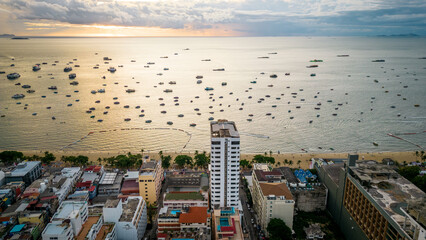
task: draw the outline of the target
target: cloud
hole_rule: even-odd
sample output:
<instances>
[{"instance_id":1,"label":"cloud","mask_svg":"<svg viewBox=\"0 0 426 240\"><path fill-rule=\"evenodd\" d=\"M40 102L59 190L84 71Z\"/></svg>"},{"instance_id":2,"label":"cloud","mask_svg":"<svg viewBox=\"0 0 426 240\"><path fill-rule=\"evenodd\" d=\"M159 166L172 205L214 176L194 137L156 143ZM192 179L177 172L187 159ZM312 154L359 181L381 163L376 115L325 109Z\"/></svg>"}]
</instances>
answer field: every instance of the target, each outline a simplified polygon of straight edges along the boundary
<instances>
[{"instance_id":1,"label":"cloud","mask_svg":"<svg viewBox=\"0 0 426 240\"><path fill-rule=\"evenodd\" d=\"M155 27L171 29L209 29L215 26L228 26L247 35L273 36L283 35L362 35L373 32L386 35L386 31L395 31L399 33L414 32L420 34L426 34L426 1L422 0L277 0L130 0L0 0L0 11L9 12L15 21L20 23L27 22L46 22L58 24L62 23L74 25L97 25L143 27ZM6 24L0 21L0 26Z\"/></svg>"}]
</instances>

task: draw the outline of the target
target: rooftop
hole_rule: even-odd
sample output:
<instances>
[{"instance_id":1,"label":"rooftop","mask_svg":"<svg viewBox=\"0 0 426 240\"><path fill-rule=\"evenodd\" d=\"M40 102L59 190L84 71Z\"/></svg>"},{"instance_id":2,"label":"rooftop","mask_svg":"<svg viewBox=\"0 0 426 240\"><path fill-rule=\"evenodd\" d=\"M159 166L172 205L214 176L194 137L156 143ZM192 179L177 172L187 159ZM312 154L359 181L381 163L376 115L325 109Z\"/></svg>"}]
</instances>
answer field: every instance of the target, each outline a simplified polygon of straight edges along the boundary
<instances>
[{"instance_id":1,"label":"rooftop","mask_svg":"<svg viewBox=\"0 0 426 240\"><path fill-rule=\"evenodd\" d=\"M135 193L139 193L139 184L137 180L133 179L127 179L129 180L124 180L121 190L122 193L125 194L129 193L130 192Z\"/></svg>"},{"instance_id":2,"label":"rooftop","mask_svg":"<svg viewBox=\"0 0 426 240\"><path fill-rule=\"evenodd\" d=\"M120 201L120 199L108 199L105 204L105 208L116 208L118 205Z\"/></svg>"},{"instance_id":3,"label":"rooftop","mask_svg":"<svg viewBox=\"0 0 426 240\"><path fill-rule=\"evenodd\" d=\"M239 138L239 134L234 122L225 120L219 120L217 121L212 121L210 125L211 125L211 137L216 138L221 138L228 137L235 138Z\"/></svg>"},{"instance_id":4,"label":"rooftop","mask_svg":"<svg viewBox=\"0 0 426 240\"><path fill-rule=\"evenodd\" d=\"M62 223L51 223L47 224L46 229L45 227L44 232L45 234L54 235L59 235L65 231L69 226L70 228L70 223L64 222Z\"/></svg>"},{"instance_id":5,"label":"rooftop","mask_svg":"<svg viewBox=\"0 0 426 240\"><path fill-rule=\"evenodd\" d=\"M261 189L264 196L274 195L277 197L284 196L286 200L293 200L293 197L290 191L285 183L259 183Z\"/></svg>"},{"instance_id":6,"label":"rooftop","mask_svg":"<svg viewBox=\"0 0 426 240\"><path fill-rule=\"evenodd\" d=\"M136 213L137 215L137 209L139 204L142 199L139 197L136 198L128 198L127 203L125 204L123 204L123 209L122 214L119 220L121 222L131 222Z\"/></svg>"},{"instance_id":7,"label":"rooftop","mask_svg":"<svg viewBox=\"0 0 426 240\"><path fill-rule=\"evenodd\" d=\"M287 181L289 183L297 184L299 182L298 180L292 171L289 167L281 167L277 169L280 170L284 177Z\"/></svg>"},{"instance_id":8,"label":"rooftop","mask_svg":"<svg viewBox=\"0 0 426 240\"><path fill-rule=\"evenodd\" d=\"M141 170L155 170L155 169L157 165L157 161L151 161L147 162L144 162L141 167Z\"/></svg>"},{"instance_id":9,"label":"rooftop","mask_svg":"<svg viewBox=\"0 0 426 240\"><path fill-rule=\"evenodd\" d=\"M11 172L6 174L6 176L8 175L14 177L24 176L34 168L38 165L42 164L41 163L40 161L26 161L28 162L23 162L18 164Z\"/></svg>"},{"instance_id":10,"label":"rooftop","mask_svg":"<svg viewBox=\"0 0 426 240\"><path fill-rule=\"evenodd\" d=\"M273 181L271 182L281 181L282 174L281 172L276 170L270 171L254 170L254 172L258 181L268 182Z\"/></svg>"},{"instance_id":11,"label":"rooftop","mask_svg":"<svg viewBox=\"0 0 426 240\"><path fill-rule=\"evenodd\" d=\"M88 203L84 201L63 201L59 208L58 208L56 212L52 218L52 220L59 220L71 218L74 218L79 214L80 210L81 209Z\"/></svg>"},{"instance_id":12,"label":"rooftop","mask_svg":"<svg viewBox=\"0 0 426 240\"><path fill-rule=\"evenodd\" d=\"M402 226L404 223L404 214L399 208L407 209L407 202L416 201L426 202L426 194L413 184L393 170L391 166L379 164L358 162L355 167L349 167L351 171L351 176L358 180L358 181L374 200L378 204L399 224Z\"/></svg>"},{"instance_id":13,"label":"rooftop","mask_svg":"<svg viewBox=\"0 0 426 240\"><path fill-rule=\"evenodd\" d=\"M100 240L105 239L108 234L114 229L114 224L104 223L104 224L101 228L95 240Z\"/></svg>"},{"instance_id":14,"label":"rooftop","mask_svg":"<svg viewBox=\"0 0 426 240\"><path fill-rule=\"evenodd\" d=\"M166 193L165 200L204 200L204 198L202 194L198 192L169 192L171 193Z\"/></svg>"},{"instance_id":15,"label":"rooftop","mask_svg":"<svg viewBox=\"0 0 426 240\"><path fill-rule=\"evenodd\" d=\"M98 173L92 172L84 172L81 178L82 180L82 182L86 182L89 181L93 182L98 179L99 179L99 177Z\"/></svg>"},{"instance_id":16,"label":"rooftop","mask_svg":"<svg viewBox=\"0 0 426 240\"><path fill-rule=\"evenodd\" d=\"M89 216L87 220L83 225L82 228L79 233L75 239L80 240L84 240L86 237L88 233L94 224L96 224L100 218L100 216Z\"/></svg>"},{"instance_id":17,"label":"rooftop","mask_svg":"<svg viewBox=\"0 0 426 240\"><path fill-rule=\"evenodd\" d=\"M114 184L114 182L117 176L117 173L113 172L105 172L102 176L102 177L99 184L103 184L110 185Z\"/></svg>"},{"instance_id":18,"label":"rooftop","mask_svg":"<svg viewBox=\"0 0 426 240\"><path fill-rule=\"evenodd\" d=\"M183 174L167 176L167 186L170 187L199 187L201 183L201 174L199 173L195 174Z\"/></svg>"},{"instance_id":19,"label":"rooftop","mask_svg":"<svg viewBox=\"0 0 426 240\"><path fill-rule=\"evenodd\" d=\"M336 185L339 185L339 175L341 170L344 166L344 165L343 161L342 163L337 163L329 165L323 165L322 167L328 175Z\"/></svg>"},{"instance_id":20,"label":"rooftop","mask_svg":"<svg viewBox=\"0 0 426 240\"><path fill-rule=\"evenodd\" d=\"M179 221L179 223L184 223L188 224L195 223L207 223L208 213L208 208L206 207L190 207L187 213L184 213L180 214Z\"/></svg>"}]
</instances>

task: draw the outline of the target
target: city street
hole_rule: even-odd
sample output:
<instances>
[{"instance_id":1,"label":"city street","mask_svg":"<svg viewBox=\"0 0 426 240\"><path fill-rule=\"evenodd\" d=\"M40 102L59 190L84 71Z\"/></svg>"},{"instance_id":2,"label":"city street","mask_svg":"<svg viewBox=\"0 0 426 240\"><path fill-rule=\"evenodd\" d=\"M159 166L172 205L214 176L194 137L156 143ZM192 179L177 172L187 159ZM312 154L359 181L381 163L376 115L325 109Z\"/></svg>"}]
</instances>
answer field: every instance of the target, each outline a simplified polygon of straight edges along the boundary
<instances>
[{"instance_id":1,"label":"city street","mask_svg":"<svg viewBox=\"0 0 426 240\"><path fill-rule=\"evenodd\" d=\"M255 219L255 217L252 213L248 208L247 197L245 191L243 182L241 177L240 182L240 193L241 205L242 203L244 217L243 218L243 224L245 224L241 227L244 229L248 232L249 238L251 240L259 239L258 238L258 234L257 230L253 225L251 221L252 218ZM254 206L250 206L251 209Z\"/></svg>"}]
</instances>

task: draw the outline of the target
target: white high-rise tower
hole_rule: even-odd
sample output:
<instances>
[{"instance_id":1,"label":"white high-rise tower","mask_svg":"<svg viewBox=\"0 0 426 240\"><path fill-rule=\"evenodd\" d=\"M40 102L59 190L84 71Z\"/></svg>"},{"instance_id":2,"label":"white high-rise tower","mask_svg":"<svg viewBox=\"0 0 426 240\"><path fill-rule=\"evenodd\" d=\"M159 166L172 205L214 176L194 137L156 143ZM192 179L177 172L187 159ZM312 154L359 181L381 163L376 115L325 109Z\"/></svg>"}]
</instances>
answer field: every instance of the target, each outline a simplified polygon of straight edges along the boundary
<instances>
[{"instance_id":1,"label":"white high-rise tower","mask_svg":"<svg viewBox=\"0 0 426 240\"><path fill-rule=\"evenodd\" d=\"M239 175L240 153L240 138L234 122L225 120L211 121L211 136L210 179L211 203L212 208L227 207L239 207Z\"/></svg>"}]
</instances>

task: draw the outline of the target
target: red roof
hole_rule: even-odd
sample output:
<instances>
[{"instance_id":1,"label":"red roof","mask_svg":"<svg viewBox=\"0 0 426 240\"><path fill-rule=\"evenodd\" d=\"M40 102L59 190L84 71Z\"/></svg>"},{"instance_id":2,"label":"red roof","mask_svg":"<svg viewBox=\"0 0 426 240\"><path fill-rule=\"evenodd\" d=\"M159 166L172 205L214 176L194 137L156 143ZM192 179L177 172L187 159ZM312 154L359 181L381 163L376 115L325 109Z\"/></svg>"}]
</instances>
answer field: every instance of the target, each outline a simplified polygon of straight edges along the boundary
<instances>
[{"instance_id":1,"label":"red roof","mask_svg":"<svg viewBox=\"0 0 426 240\"><path fill-rule=\"evenodd\" d=\"M3 222L10 221L10 217L0 217L0 222Z\"/></svg>"},{"instance_id":2,"label":"red roof","mask_svg":"<svg viewBox=\"0 0 426 240\"><path fill-rule=\"evenodd\" d=\"M123 194L128 195L132 193L136 193L139 194L139 183L134 179L124 180L121 190L121 191Z\"/></svg>"},{"instance_id":3,"label":"red roof","mask_svg":"<svg viewBox=\"0 0 426 240\"><path fill-rule=\"evenodd\" d=\"M57 198L57 196L55 195L47 197L45 197L40 199L41 201L53 199Z\"/></svg>"},{"instance_id":4,"label":"red roof","mask_svg":"<svg viewBox=\"0 0 426 240\"><path fill-rule=\"evenodd\" d=\"M207 207L190 207L188 212L186 213L182 213L179 218L179 223L206 223L207 221L208 214L207 213Z\"/></svg>"},{"instance_id":5,"label":"red roof","mask_svg":"<svg viewBox=\"0 0 426 240\"><path fill-rule=\"evenodd\" d=\"M92 191L90 192L95 191L96 187L95 186L91 186L89 189L89 191Z\"/></svg>"},{"instance_id":6,"label":"red roof","mask_svg":"<svg viewBox=\"0 0 426 240\"><path fill-rule=\"evenodd\" d=\"M92 182L93 181L87 181L83 182L77 182L76 184L76 188L89 188L91 186Z\"/></svg>"},{"instance_id":7,"label":"red roof","mask_svg":"<svg viewBox=\"0 0 426 240\"><path fill-rule=\"evenodd\" d=\"M102 166L98 166L95 165L87 167L84 171L88 171L99 172L102 168Z\"/></svg>"}]
</instances>

